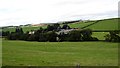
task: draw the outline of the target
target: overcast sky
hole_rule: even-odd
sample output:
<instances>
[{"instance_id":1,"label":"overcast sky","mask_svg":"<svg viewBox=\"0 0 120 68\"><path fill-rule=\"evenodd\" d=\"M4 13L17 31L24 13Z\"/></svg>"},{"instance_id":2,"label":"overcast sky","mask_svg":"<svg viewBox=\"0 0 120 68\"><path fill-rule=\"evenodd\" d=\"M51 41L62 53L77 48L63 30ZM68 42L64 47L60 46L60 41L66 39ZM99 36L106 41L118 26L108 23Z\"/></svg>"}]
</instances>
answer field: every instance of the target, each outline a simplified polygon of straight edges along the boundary
<instances>
[{"instance_id":1,"label":"overcast sky","mask_svg":"<svg viewBox=\"0 0 120 68\"><path fill-rule=\"evenodd\" d=\"M0 26L17 25L31 24L44 23L51 23L61 21L71 20L86 19L98 19L113 18L118 17L118 1L120 0L0 0Z\"/></svg>"}]
</instances>

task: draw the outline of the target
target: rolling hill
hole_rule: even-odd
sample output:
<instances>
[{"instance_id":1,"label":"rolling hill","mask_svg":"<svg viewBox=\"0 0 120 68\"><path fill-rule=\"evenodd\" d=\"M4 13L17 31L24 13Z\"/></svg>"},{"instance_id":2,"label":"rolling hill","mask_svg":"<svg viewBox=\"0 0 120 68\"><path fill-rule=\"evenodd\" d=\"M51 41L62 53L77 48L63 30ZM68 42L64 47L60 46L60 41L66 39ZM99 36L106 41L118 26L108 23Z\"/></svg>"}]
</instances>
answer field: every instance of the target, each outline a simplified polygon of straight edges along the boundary
<instances>
[{"instance_id":1,"label":"rolling hill","mask_svg":"<svg viewBox=\"0 0 120 68\"><path fill-rule=\"evenodd\" d=\"M118 27L119 24L118 21L120 18L111 18L111 19L97 20L98 21L94 20L96 21L82 22L78 22L67 24L72 28L88 29L87 28L94 30L119 30ZM31 27L22 27L24 32L32 30L36 30L40 28L41 27L35 27L29 26ZM7 31L14 32L15 30L15 28L5 28L1 31ZM42 27L45 28L46 28L46 26Z\"/></svg>"},{"instance_id":2,"label":"rolling hill","mask_svg":"<svg viewBox=\"0 0 120 68\"><path fill-rule=\"evenodd\" d=\"M87 29L88 28L94 30L118 30L118 24L119 26L118 21L120 18L112 18L110 19L106 19L102 20L92 21L85 23L86 22L81 22L70 24L69 25L70 27L75 28Z\"/></svg>"},{"instance_id":3,"label":"rolling hill","mask_svg":"<svg viewBox=\"0 0 120 68\"><path fill-rule=\"evenodd\" d=\"M89 28L93 30L119 30L118 27L119 23L118 22L119 18L114 18L112 19L100 20L96 23L90 26L89 26L85 28Z\"/></svg>"}]
</instances>

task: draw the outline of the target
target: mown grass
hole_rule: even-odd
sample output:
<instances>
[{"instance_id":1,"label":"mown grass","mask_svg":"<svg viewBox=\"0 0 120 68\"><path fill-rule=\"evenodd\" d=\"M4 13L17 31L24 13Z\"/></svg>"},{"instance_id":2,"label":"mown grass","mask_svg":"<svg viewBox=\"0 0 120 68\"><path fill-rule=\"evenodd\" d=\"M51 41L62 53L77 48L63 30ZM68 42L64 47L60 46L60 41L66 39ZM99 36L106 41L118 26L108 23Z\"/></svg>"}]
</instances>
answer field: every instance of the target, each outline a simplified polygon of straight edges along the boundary
<instances>
[{"instance_id":1,"label":"mown grass","mask_svg":"<svg viewBox=\"0 0 120 68\"><path fill-rule=\"evenodd\" d=\"M2 52L3 58L2 56L3 63L2 61L3 65L4 66L8 65L13 66L75 66L79 64L82 66L117 66L118 62L118 43L100 42L33 42L21 41L17 41L3 40L2 43Z\"/></svg>"}]
</instances>

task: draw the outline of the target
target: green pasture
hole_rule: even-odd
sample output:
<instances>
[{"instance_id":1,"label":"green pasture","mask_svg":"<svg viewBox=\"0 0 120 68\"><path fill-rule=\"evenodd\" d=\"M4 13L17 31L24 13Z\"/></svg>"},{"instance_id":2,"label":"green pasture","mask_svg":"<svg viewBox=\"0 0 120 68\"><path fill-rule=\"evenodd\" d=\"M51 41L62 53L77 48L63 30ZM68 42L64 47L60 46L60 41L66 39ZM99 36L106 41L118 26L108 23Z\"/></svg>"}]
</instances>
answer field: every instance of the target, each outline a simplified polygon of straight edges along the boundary
<instances>
[{"instance_id":1,"label":"green pasture","mask_svg":"<svg viewBox=\"0 0 120 68\"><path fill-rule=\"evenodd\" d=\"M88 27L85 28L89 28L93 30L120 30L118 29L119 21L118 23L119 18L114 18L116 19L110 19L99 21L99 22Z\"/></svg>"},{"instance_id":2,"label":"green pasture","mask_svg":"<svg viewBox=\"0 0 120 68\"><path fill-rule=\"evenodd\" d=\"M81 28L90 24L95 23L93 22L86 22L88 23L82 22L78 22L80 23L73 23L68 25L72 28Z\"/></svg>"},{"instance_id":3,"label":"green pasture","mask_svg":"<svg viewBox=\"0 0 120 68\"><path fill-rule=\"evenodd\" d=\"M22 27L24 32L31 31L32 30L36 30L40 28L40 27L35 26L37 27L29 26L28 27L24 26L25 27ZM6 28L1 31L6 31L15 32L15 28ZM45 26L41 28L46 28L48 26Z\"/></svg>"},{"instance_id":4,"label":"green pasture","mask_svg":"<svg viewBox=\"0 0 120 68\"><path fill-rule=\"evenodd\" d=\"M117 66L118 64L118 43L102 42L33 42L21 41L17 41L7 40L3 39L2 44L2 61L3 66L36 66L75 66L79 64L82 66Z\"/></svg>"},{"instance_id":5,"label":"green pasture","mask_svg":"<svg viewBox=\"0 0 120 68\"><path fill-rule=\"evenodd\" d=\"M100 31L105 30L109 30L107 31L112 30L118 30L118 27L119 23L118 22L119 18L113 18L111 19L107 19L99 21L99 22L92 25L89 24L91 24L95 22L96 21L85 22L87 23L83 22L80 22L68 24L71 28L80 28L84 27L88 25L91 25L85 28L84 29L88 28L94 30L102 30ZM27 27L22 27L24 32L28 31L35 30L39 29L41 27L34 27L31 26ZM1 31L7 31L14 32L15 30L15 28L6 28ZM43 28L46 28L48 26L43 26ZM61 26L62 26L62 25L61 24Z\"/></svg>"},{"instance_id":6,"label":"green pasture","mask_svg":"<svg viewBox=\"0 0 120 68\"><path fill-rule=\"evenodd\" d=\"M108 33L109 35L109 32L93 32L92 35L92 37L95 37L99 39L100 40L105 40L105 39L104 35L105 37Z\"/></svg>"}]
</instances>

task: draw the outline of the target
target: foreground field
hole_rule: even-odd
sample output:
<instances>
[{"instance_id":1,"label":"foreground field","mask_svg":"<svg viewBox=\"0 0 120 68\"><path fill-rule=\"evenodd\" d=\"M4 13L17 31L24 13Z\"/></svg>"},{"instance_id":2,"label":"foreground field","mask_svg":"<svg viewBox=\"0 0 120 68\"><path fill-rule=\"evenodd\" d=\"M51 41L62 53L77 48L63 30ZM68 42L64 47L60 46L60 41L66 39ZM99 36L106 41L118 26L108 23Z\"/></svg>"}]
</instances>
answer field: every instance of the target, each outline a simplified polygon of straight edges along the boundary
<instances>
[{"instance_id":1,"label":"foreground field","mask_svg":"<svg viewBox=\"0 0 120 68\"><path fill-rule=\"evenodd\" d=\"M33 42L19 41L15 41L3 40L3 66L9 65L14 66L75 66L79 64L82 66L117 66L118 62L118 45L117 43L99 42L45 42Z\"/></svg>"}]
</instances>

